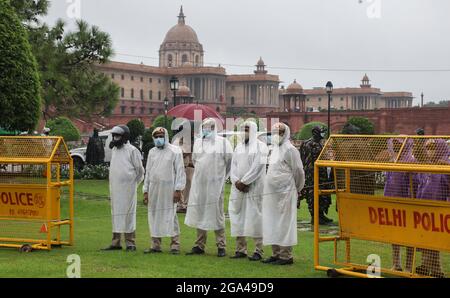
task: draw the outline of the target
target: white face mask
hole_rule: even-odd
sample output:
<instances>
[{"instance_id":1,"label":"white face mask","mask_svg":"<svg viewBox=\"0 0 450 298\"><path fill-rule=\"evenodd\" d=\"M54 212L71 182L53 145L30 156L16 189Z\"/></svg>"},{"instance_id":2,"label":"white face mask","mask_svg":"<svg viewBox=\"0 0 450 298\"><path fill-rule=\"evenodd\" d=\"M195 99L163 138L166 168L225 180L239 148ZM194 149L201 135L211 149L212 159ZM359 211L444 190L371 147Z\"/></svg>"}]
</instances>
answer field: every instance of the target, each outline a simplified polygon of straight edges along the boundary
<instances>
[{"instance_id":1,"label":"white face mask","mask_svg":"<svg viewBox=\"0 0 450 298\"><path fill-rule=\"evenodd\" d=\"M322 136L320 137L324 138L326 134L323 132L319 134Z\"/></svg>"},{"instance_id":2,"label":"white face mask","mask_svg":"<svg viewBox=\"0 0 450 298\"><path fill-rule=\"evenodd\" d=\"M284 137L282 137L278 134L274 134L271 139L272 143L279 145L280 145L283 138Z\"/></svg>"},{"instance_id":3,"label":"white face mask","mask_svg":"<svg viewBox=\"0 0 450 298\"><path fill-rule=\"evenodd\" d=\"M115 135L113 138L114 141L118 141L122 139L122 136L118 135Z\"/></svg>"}]
</instances>

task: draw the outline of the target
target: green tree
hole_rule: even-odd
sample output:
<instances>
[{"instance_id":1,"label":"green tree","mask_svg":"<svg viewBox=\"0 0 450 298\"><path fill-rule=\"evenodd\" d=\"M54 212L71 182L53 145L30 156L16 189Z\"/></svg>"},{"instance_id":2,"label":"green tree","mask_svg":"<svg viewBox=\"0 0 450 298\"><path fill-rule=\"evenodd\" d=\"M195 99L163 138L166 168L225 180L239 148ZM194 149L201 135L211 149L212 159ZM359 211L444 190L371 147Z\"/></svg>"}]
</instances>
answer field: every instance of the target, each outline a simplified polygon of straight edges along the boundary
<instances>
[{"instance_id":1,"label":"green tree","mask_svg":"<svg viewBox=\"0 0 450 298\"><path fill-rule=\"evenodd\" d=\"M78 141L80 138L80 133L76 126L73 124L71 120L65 117L58 117L47 122L47 127L51 129L50 131L50 135L55 136L62 136L66 142L71 141Z\"/></svg>"},{"instance_id":2,"label":"green tree","mask_svg":"<svg viewBox=\"0 0 450 298\"><path fill-rule=\"evenodd\" d=\"M306 140L312 137L312 128L316 126L319 126L323 128L327 128L327 125L321 122L309 122L302 127L300 131L295 134L294 137L295 140Z\"/></svg>"},{"instance_id":3,"label":"green tree","mask_svg":"<svg viewBox=\"0 0 450 298\"><path fill-rule=\"evenodd\" d=\"M39 17L46 15L50 2L46 0L12 0L12 4L28 31L30 44L39 66L45 111L46 115L63 115L71 117L83 116L89 119L93 116L110 116L118 101L120 88L107 76L95 69L96 65L106 63L113 54L111 39L107 33L103 32L96 26L91 26L83 21L77 21L75 30L71 32L65 32L66 23L59 19L53 27L39 23Z\"/></svg>"},{"instance_id":4,"label":"green tree","mask_svg":"<svg viewBox=\"0 0 450 298\"><path fill-rule=\"evenodd\" d=\"M145 131L145 126L143 122L139 119L133 119L127 123L127 125L130 130L130 142L133 143L137 141L139 137L143 136Z\"/></svg>"},{"instance_id":5,"label":"green tree","mask_svg":"<svg viewBox=\"0 0 450 298\"><path fill-rule=\"evenodd\" d=\"M375 133L374 125L368 118L364 117L351 117L344 126L345 127L351 127L350 124L358 128L360 134L365 134L370 135ZM345 128L342 132L342 133L346 133Z\"/></svg>"},{"instance_id":6,"label":"green tree","mask_svg":"<svg viewBox=\"0 0 450 298\"><path fill-rule=\"evenodd\" d=\"M8 0L0 0L0 98L0 127L9 130L29 131L34 129L40 117L41 106L40 85L36 62L31 50L26 31Z\"/></svg>"}]
</instances>

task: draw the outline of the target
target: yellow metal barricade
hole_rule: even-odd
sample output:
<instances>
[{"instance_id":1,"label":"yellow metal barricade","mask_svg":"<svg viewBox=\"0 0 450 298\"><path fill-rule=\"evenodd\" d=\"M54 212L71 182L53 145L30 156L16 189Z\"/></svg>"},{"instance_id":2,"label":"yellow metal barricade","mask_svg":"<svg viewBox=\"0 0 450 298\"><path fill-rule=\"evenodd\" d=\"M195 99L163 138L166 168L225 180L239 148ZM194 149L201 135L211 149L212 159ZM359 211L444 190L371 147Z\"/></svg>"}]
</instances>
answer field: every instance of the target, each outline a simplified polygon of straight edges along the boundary
<instances>
[{"instance_id":1,"label":"yellow metal barricade","mask_svg":"<svg viewBox=\"0 0 450 298\"><path fill-rule=\"evenodd\" d=\"M0 247L7 247L18 248L22 251L30 251L34 249L52 250L52 246L73 245L73 221L74 217L73 194L74 189L73 180L73 162L64 140L60 137L0 137ZM68 198L62 197L61 188L68 187Z\"/></svg>"},{"instance_id":2,"label":"yellow metal barricade","mask_svg":"<svg viewBox=\"0 0 450 298\"><path fill-rule=\"evenodd\" d=\"M341 274L360 277L380 277L386 275L395 275L405 277L450 277L450 136L395 136L331 135L315 164L314 195L315 212L314 221L314 261L315 269L327 271L329 276L337 276ZM320 194L330 194L336 197L336 206L339 218L339 230L336 236L325 235L321 230L318 221L319 216L318 208ZM334 187L322 187L319 182L319 170L322 166L332 170L334 178Z\"/></svg>"}]
</instances>

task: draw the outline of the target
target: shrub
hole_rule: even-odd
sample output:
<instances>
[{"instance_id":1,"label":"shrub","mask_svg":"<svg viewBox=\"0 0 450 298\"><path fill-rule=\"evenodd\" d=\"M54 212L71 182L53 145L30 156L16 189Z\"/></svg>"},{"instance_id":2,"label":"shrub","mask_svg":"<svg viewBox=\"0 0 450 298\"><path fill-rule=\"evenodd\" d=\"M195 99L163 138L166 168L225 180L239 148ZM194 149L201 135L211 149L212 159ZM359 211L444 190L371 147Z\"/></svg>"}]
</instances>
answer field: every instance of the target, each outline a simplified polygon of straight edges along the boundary
<instances>
[{"instance_id":1,"label":"shrub","mask_svg":"<svg viewBox=\"0 0 450 298\"><path fill-rule=\"evenodd\" d=\"M80 138L80 133L76 126L67 118L65 117L58 117L47 122L47 127L51 128L50 135L55 136L62 136L66 142L73 141L78 141Z\"/></svg>"}]
</instances>

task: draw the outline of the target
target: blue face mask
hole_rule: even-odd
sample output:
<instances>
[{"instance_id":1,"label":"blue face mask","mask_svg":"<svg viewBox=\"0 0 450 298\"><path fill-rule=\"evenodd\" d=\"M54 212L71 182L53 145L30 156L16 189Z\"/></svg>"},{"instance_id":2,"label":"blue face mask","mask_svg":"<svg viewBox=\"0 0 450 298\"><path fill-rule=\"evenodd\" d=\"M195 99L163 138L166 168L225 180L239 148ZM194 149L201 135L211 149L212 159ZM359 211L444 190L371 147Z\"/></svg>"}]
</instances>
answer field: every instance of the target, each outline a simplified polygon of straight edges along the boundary
<instances>
[{"instance_id":1,"label":"blue face mask","mask_svg":"<svg viewBox=\"0 0 450 298\"><path fill-rule=\"evenodd\" d=\"M203 137L208 138L210 135L211 137L212 131L208 129L204 129L202 130L203 136Z\"/></svg>"},{"instance_id":2,"label":"blue face mask","mask_svg":"<svg viewBox=\"0 0 450 298\"><path fill-rule=\"evenodd\" d=\"M156 147L163 147L165 143L165 138L161 137L157 137L159 138L154 138L154 143Z\"/></svg>"}]
</instances>

